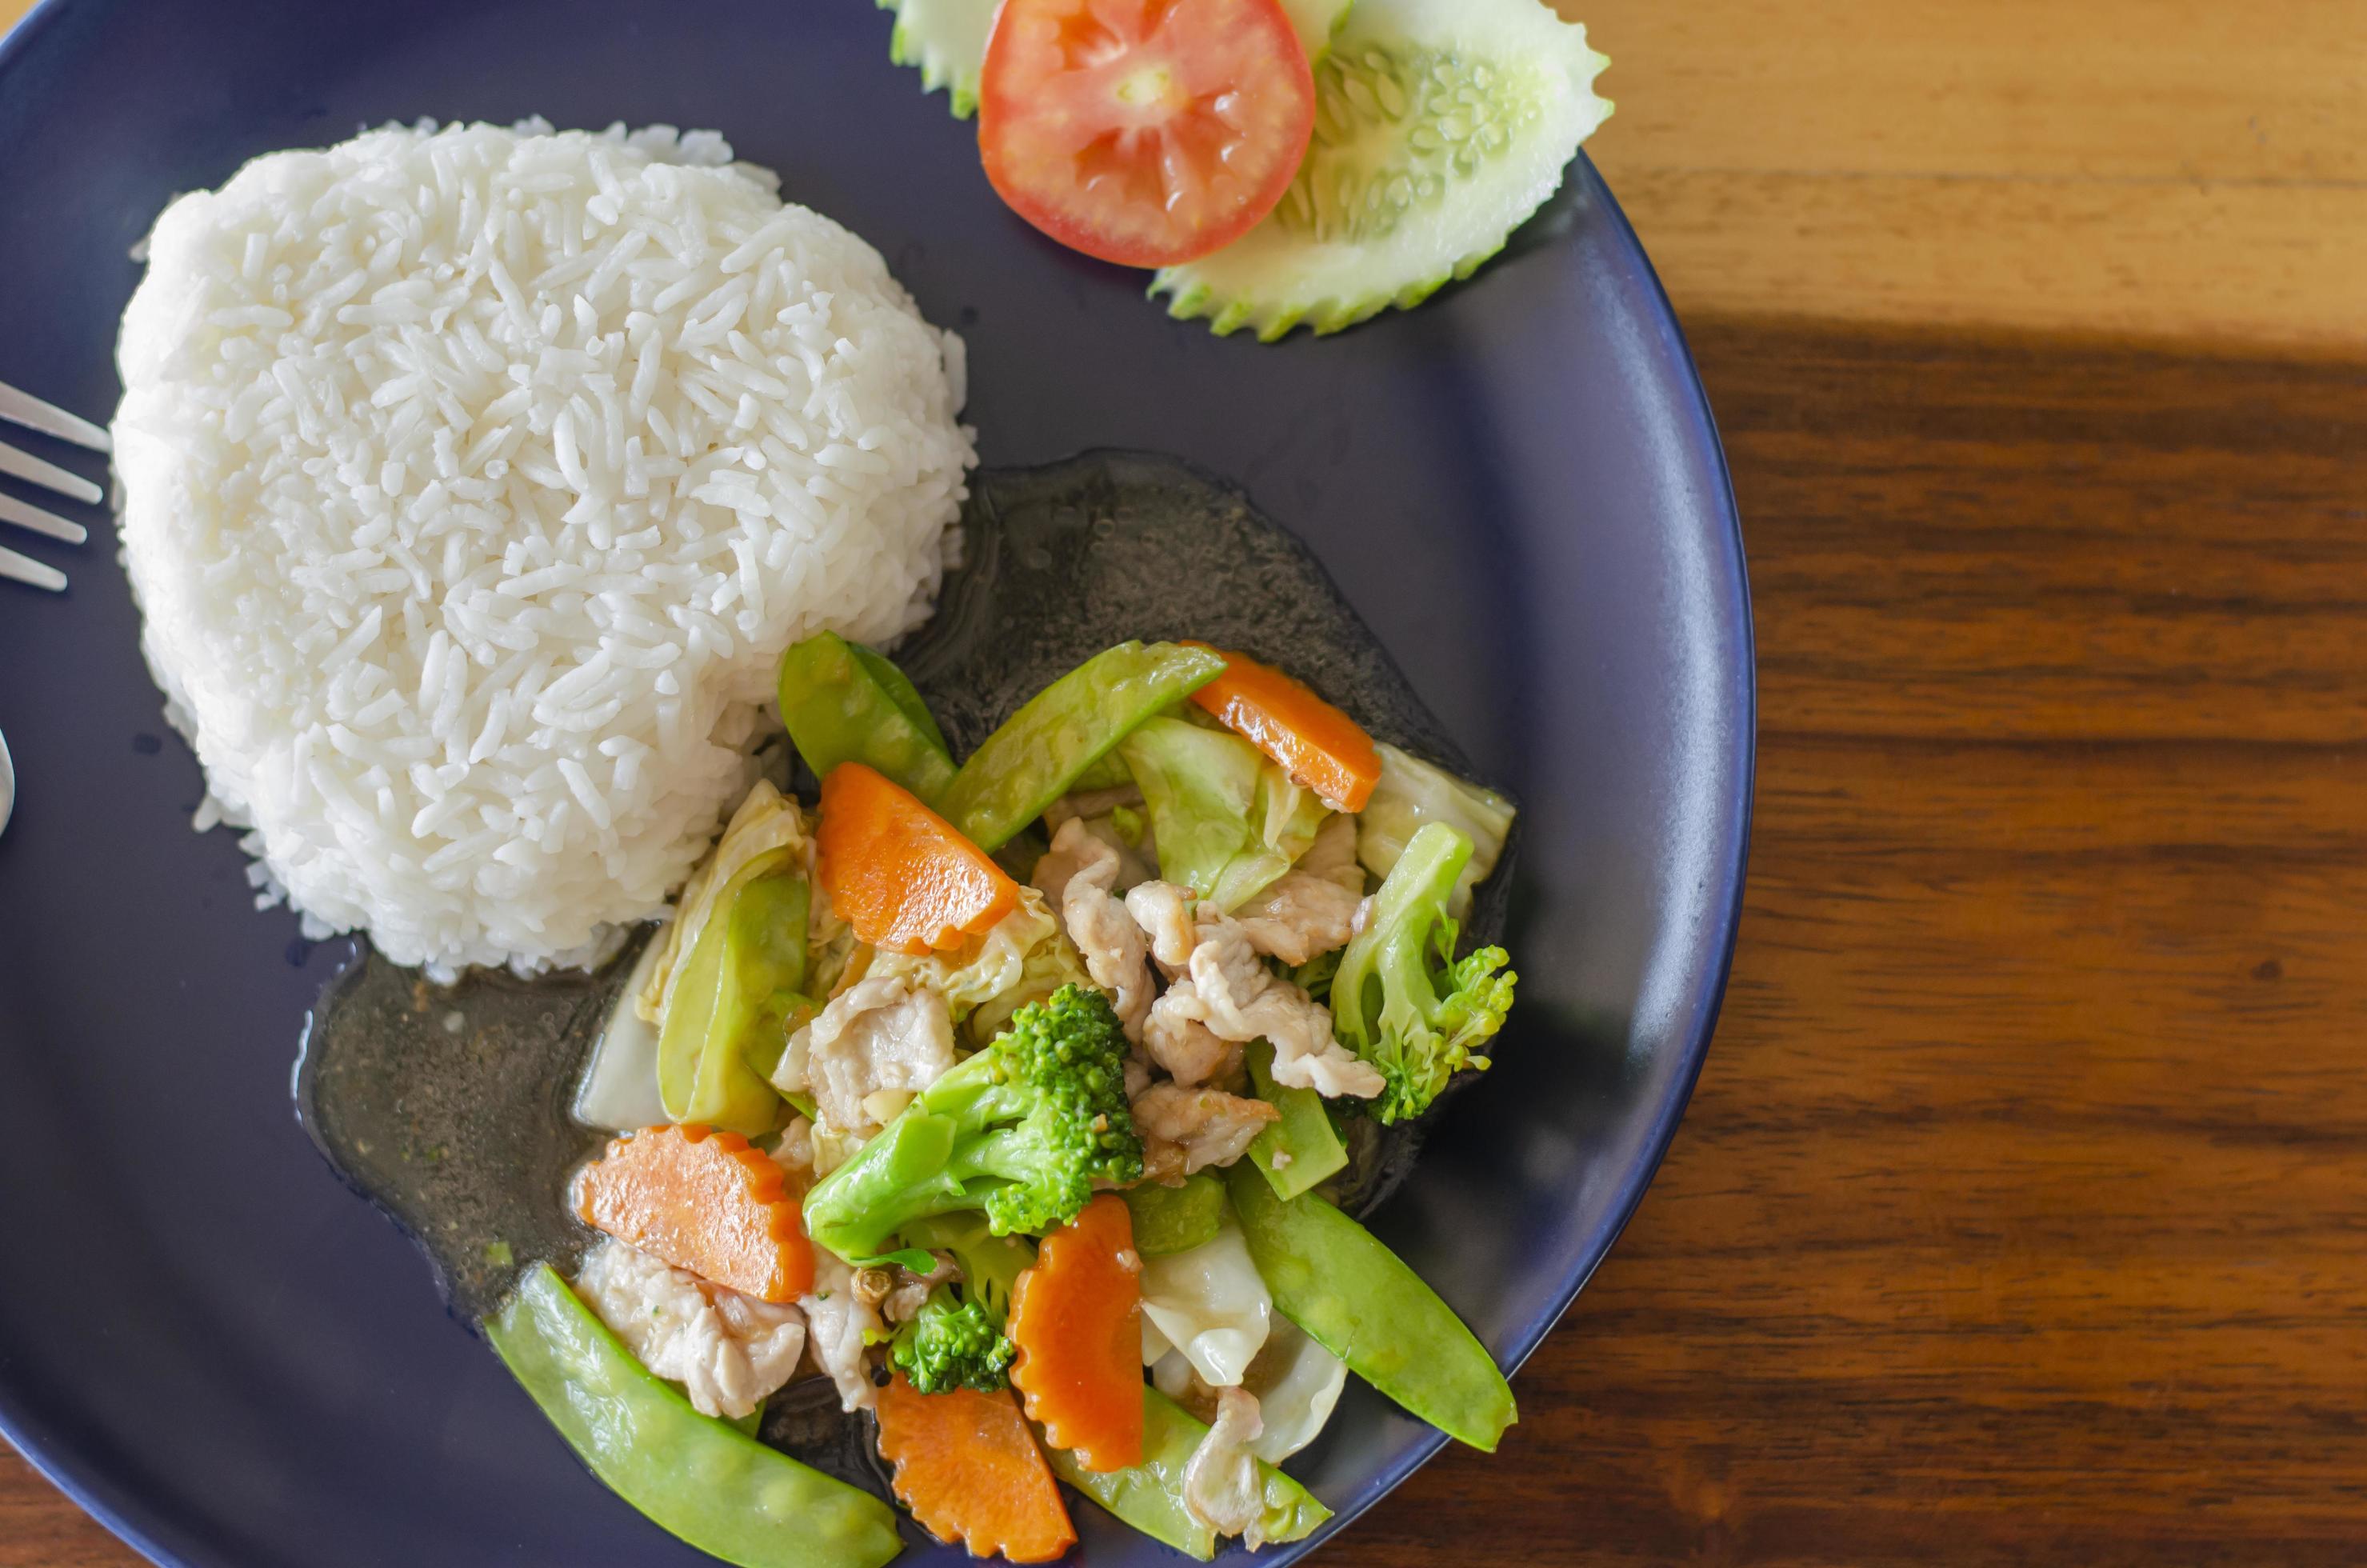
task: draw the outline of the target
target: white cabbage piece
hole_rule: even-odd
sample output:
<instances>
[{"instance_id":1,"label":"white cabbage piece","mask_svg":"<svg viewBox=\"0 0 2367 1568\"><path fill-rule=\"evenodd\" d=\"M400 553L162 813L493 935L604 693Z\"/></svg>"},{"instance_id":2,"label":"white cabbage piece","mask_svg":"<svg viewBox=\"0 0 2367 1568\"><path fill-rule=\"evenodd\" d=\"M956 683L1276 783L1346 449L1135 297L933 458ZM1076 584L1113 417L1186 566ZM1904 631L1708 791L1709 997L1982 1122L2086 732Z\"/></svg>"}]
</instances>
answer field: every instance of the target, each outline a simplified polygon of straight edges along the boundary
<instances>
[{"instance_id":1,"label":"white cabbage piece","mask_svg":"<svg viewBox=\"0 0 2367 1568\"><path fill-rule=\"evenodd\" d=\"M654 964L635 994L640 1017L651 1024L661 1024L678 973L708 921L722 908L722 897L739 873L759 859L786 850L810 876L811 846L799 804L766 781L759 780L741 803L707 861L690 879L678 901L676 916L660 942Z\"/></svg>"},{"instance_id":2,"label":"white cabbage piece","mask_svg":"<svg viewBox=\"0 0 2367 1568\"><path fill-rule=\"evenodd\" d=\"M641 1016L638 1001L666 945L662 935L646 944L586 1064L572 1109L572 1118L586 1126L617 1132L631 1131L668 1122L658 1080L659 1026Z\"/></svg>"},{"instance_id":3,"label":"white cabbage piece","mask_svg":"<svg viewBox=\"0 0 2367 1568\"><path fill-rule=\"evenodd\" d=\"M1386 879L1414 834L1428 822L1444 821L1470 838L1475 850L1451 897L1449 914L1459 921L1469 910L1473 889L1493 873L1516 814L1512 803L1500 795L1459 778L1385 742L1378 745L1381 777L1358 820L1358 860L1376 877Z\"/></svg>"},{"instance_id":4,"label":"white cabbage piece","mask_svg":"<svg viewBox=\"0 0 2367 1568\"><path fill-rule=\"evenodd\" d=\"M1144 1260L1141 1282L1143 1316L1179 1352L1211 1388L1239 1386L1268 1338L1274 1317L1272 1296L1257 1270L1239 1225L1229 1215L1216 1237L1184 1253Z\"/></svg>"},{"instance_id":5,"label":"white cabbage piece","mask_svg":"<svg viewBox=\"0 0 2367 1568\"><path fill-rule=\"evenodd\" d=\"M1311 847L1330 810L1315 793L1301 787L1242 737L1182 719L1151 719L1138 729L1119 748L1146 799L1161 878L1184 886L1217 910L1229 912L1269 887Z\"/></svg>"},{"instance_id":6,"label":"white cabbage piece","mask_svg":"<svg viewBox=\"0 0 2367 1568\"><path fill-rule=\"evenodd\" d=\"M1276 1314L1265 1346L1252 1363L1241 1387L1259 1401L1263 1431L1251 1447L1257 1457L1275 1466L1311 1444L1326 1426L1344 1390L1348 1371L1344 1363L1283 1316ZM1217 1393L1199 1375L1188 1358L1147 1326L1144 1347L1155 1386L1205 1422L1215 1419ZM1160 1355L1151 1360L1154 1336Z\"/></svg>"},{"instance_id":7,"label":"white cabbage piece","mask_svg":"<svg viewBox=\"0 0 2367 1568\"><path fill-rule=\"evenodd\" d=\"M1246 1379L1243 1386L1258 1399L1263 1425L1251 1449L1262 1460L1275 1465L1311 1444L1325 1427L1346 1385L1347 1365L1288 1320L1277 1314L1272 1333Z\"/></svg>"},{"instance_id":8,"label":"white cabbage piece","mask_svg":"<svg viewBox=\"0 0 2367 1568\"><path fill-rule=\"evenodd\" d=\"M971 1042L983 1045L1000 1032L1021 1006L1048 997L1066 984L1092 985L1084 962L1038 890L1023 886L1018 905L997 925L954 949L918 957L885 951L877 952L865 973L866 978L901 977L945 996L956 1025L966 1026Z\"/></svg>"}]
</instances>

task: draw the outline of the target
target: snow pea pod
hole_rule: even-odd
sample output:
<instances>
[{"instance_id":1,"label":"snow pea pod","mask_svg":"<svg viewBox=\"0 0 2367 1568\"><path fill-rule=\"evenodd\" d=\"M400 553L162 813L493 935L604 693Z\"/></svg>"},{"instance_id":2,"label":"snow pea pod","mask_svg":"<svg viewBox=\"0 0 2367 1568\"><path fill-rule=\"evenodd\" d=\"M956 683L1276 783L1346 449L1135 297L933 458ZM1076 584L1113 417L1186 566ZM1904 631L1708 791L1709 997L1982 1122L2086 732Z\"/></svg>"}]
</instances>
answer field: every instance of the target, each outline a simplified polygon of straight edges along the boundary
<instances>
[{"instance_id":1,"label":"snow pea pod","mask_svg":"<svg viewBox=\"0 0 2367 1568\"><path fill-rule=\"evenodd\" d=\"M1103 1474L1085 1471L1068 1451L1048 1449L1048 1454L1059 1478L1131 1527L1203 1562L1213 1559L1217 1543L1215 1530L1194 1517L1184 1501L1185 1467L1209 1429L1165 1394L1146 1384L1144 1458L1140 1465ZM1331 1510L1290 1477L1261 1460L1259 1468L1264 1483L1262 1525L1268 1543L1283 1543L1304 1539L1331 1517Z\"/></svg>"},{"instance_id":2,"label":"snow pea pod","mask_svg":"<svg viewBox=\"0 0 2367 1568\"><path fill-rule=\"evenodd\" d=\"M1277 1085L1271 1073L1274 1051L1270 1043L1261 1039L1247 1047L1246 1061L1258 1097L1275 1107L1282 1119L1264 1127L1249 1147L1249 1157L1265 1176L1276 1197L1286 1200L1297 1198L1346 1167L1348 1153L1316 1090Z\"/></svg>"},{"instance_id":3,"label":"snow pea pod","mask_svg":"<svg viewBox=\"0 0 2367 1568\"><path fill-rule=\"evenodd\" d=\"M1192 1174L1179 1187L1146 1183L1120 1193L1131 1212L1136 1248L1147 1259L1185 1253L1214 1239L1221 1229L1227 1202L1223 1182L1207 1171Z\"/></svg>"},{"instance_id":4,"label":"snow pea pod","mask_svg":"<svg viewBox=\"0 0 2367 1568\"><path fill-rule=\"evenodd\" d=\"M940 728L909 679L891 661L866 647L826 631L792 645L783 655L777 682L781 714L795 747L817 778L826 778L840 762L864 762L926 802L934 805L957 775Z\"/></svg>"},{"instance_id":5,"label":"snow pea pod","mask_svg":"<svg viewBox=\"0 0 2367 1568\"><path fill-rule=\"evenodd\" d=\"M1490 1452L1518 1415L1509 1385L1485 1348L1427 1284L1365 1229L1315 1195L1281 1200L1262 1176L1239 1164L1228 1172L1229 1194L1256 1263L1280 1311L1374 1386L1413 1415L1470 1446Z\"/></svg>"},{"instance_id":6,"label":"snow pea pod","mask_svg":"<svg viewBox=\"0 0 2367 1568\"><path fill-rule=\"evenodd\" d=\"M485 1327L494 1349L587 1467L621 1497L683 1541L743 1568L880 1568L901 1551L894 1512L882 1500L807 1467L718 1420L697 1414L683 1395L650 1374L548 1265L537 1265Z\"/></svg>"},{"instance_id":7,"label":"snow pea pod","mask_svg":"<svg viewBox=\"0 0 2367 1568\"><path fill-rule=\"evenodd\" d=\"M1099 653L1039 693L1010 718L966 761L937 804L938 812L980 846L991 852L1036 818L1142 722L1223 674L1226 661L1212 652L1176 644L1128 642Z\"/></svg>"}]
</instances>

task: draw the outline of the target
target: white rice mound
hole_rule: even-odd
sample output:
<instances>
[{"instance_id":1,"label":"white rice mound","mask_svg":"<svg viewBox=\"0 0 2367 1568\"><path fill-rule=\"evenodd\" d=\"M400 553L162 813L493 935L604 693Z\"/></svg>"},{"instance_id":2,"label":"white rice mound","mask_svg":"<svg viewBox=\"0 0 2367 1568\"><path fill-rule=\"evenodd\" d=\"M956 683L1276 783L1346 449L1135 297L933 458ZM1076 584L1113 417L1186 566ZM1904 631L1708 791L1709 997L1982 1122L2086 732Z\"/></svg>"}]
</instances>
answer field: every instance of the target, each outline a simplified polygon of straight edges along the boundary
<instances>
[{"instance_id":1,"label":"white rice mound","mask_svg":"<svg viewBox=\"0 0 2367 1568\"><path fill-rule=\"evenodd\" d=\"M747 753L786 645L822 629L885 644L924 619L934 601L975 444L956 416L964 398L961 342L924 323L876 250L826 218L779 199L773 173L741 164L712 132L560 133L533 123L377 130L333 148L258 157L219 190L181 197L159 218L119 346L125 394L114 425L125 563L146 618L144 648L174 721L194 742L211 795L198 823L243 825L260 905L290 900L312 936L363 928L388 958L445 976L473 963L534 970L592 961L627 924L660 915L753 776Z\"/></svg>"}]
</instances>

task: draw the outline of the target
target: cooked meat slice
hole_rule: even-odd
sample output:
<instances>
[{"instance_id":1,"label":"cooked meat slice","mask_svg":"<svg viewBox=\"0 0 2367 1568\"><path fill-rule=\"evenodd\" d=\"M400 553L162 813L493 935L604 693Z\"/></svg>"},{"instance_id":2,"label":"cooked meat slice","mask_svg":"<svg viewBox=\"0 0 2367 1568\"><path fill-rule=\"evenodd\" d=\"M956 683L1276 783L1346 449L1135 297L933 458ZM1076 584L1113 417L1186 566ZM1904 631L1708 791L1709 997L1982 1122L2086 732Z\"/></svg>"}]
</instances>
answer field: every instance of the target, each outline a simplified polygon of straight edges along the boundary
<instances>
[{"instance_id":1,"label":"cooked meat slice","mask_svg":"<svg viewBox=\"0 0 2367 1568\"><path fill-rule=\"evenodd\" d=\"M576 1282L576 1290L651 1374L682 1384L693 1406L707 1415L735 1419L745 1416L796 1372L807 1337L806 1317L796 1305L768 1303L705 1280L613 1238L606 1238L587 1256Z\"/></svg>"},{"instance_id":2,"label":"cooked meat slice","mask_svg":"<svg viewBox=\"0 0 2367 1568\"><path fill-rule=\"evenodd\" d=\"M1184 972L1199 938L1192 911L1190 892L1174 884L1156 881L1134 888L1126 894L1126 908L1148 937L1150 949L1167 978L1172 979Z\"/></svg>"},{"instance_id":3,"label":"cooked meat slice","mask_svg":"<svg viewBox=\"0 0 2367 1568\"><path fill-rule=\"evenodd\" d=\"M1059 911L1069 937L1082 956L1093 983L1112 995L1115 1010L1129 1040L1138 1043L1152 999L1152 979L1148 966L1144 934L1112 891L1120 869L1117 853L1090 833L1082 820L1072 819L1060 825L1049 851L1036 866L1036 885Z\"/></svg>"},{"instance_id":4,"label":"cooked meat slice","mask_svg":"<svg viewBox=\"0 0 2367 1568\"><path fill-rule=\"evenodd\" d=\"M1277 978L1261 962L1239 923L1219 915L1200 924L1203 939L1191 954L1190 971L1195 990L1194 1009L1217 1038L1242 1043L1264 1037L1274 1049L1274 1078L1280 1084L1314 1089L1328 1097L1378 1096L1386 1086L1378 1072L1335 1041L1330 1012L1296 985Z\"/></svg>"},{"instance_id":5,"label":"cooked meat slice","mask_svg":"<svg viewBox=\"0 0 2367 1568\"><path fill-rule=\"evenodd\" d=\"M871 1408L877 1398L867 1355L866 1334L884 1334L884 1324L877 1309L863 1302L855 1288L855 1269L819 1246L815 1250L816 1275L813 1291L798 1302L806 1316L813 1361L819 1369L832 1378L839 1392L844 1411Z\"/></svg>"},{"instance_id":6,"label":"cooked meat slice","mask_svg":"<svg viewBox=\"0 0 2367 1568\"><path fill-rule=\"evenodd\" d=\"M815 1164L814 1124L803 1115L794 1115L781 1131L770 1153L774 1161L787 1170L811 1176Z\"/></svg>"},{"instance_id":7,"label":"cooked meat slice","mask_svg":"<svg viewBox=\"0 0 2367 1568\"><path fill-rule=\"evenodd\" d=\"M1365 893L1365 873L1357 858L1358 838L1355 816L1339 812L1326 819L1308 851L1297 862L1293 870L1331 882L1361 900Z\"/></svg>"},{"instance_id":8,"label":"cooked meat slice","mask_svg":"<svg viewBox=\"0 0 2367 1568\"><path fill-rule=\"evenodd\" d=\"M1062 823L1055 832L1050 847L1037 861L1029 882L1043 894L1048 905L1056 910L1062 908L1067 888L1078 873L1106 859L1114 868L1116 858L1114 850L1082 828L1075 818Z\"/></svg>"},{"instance_id":9,"label":"cooked meat slice","mask_svg":"<svg viewBox=\"0 0 2367 1568\"><path fill-rule=\"evenodd\" d=\"M1255 1457L1250 1447L1263 1431L1257 1399L1237 1387L1218 1391L1217 1418L1185 1466L1184 1494L1187 1512L1223 1537L1240 1536L1252 1551L1265 1543L1263 1529L1263 1489Z\"/></svg>"},{"instance_id":10,"label":"cooked meat slice","mask_svg":"<svg viewBox=\"0 0 2367 1568\"><path fill-rule=\"evenodd\" d=\"M1188 1087L1170 1082L1149 1086L1132 1101L1131 1110L1138 1132L1144 1139L1146 1172L1155 1179L1177 1180L1206 1167L1229 1165L1240 1158L1262 1128L1279 1119L1279 1110L1263 1101L1241 1097L1215 1089Z\"/></svg>"},{"instance_id":11,"label":"cooked meat slice","mask_svg":"<svg viewBox=\"0 0 2367 1568\"><path fill-rule=\"evenodd\" d=\"M1289 872L1234 912L1256 949L1294 967L1344 946L1356 930L1364 900L1365 871L1357 860L1354 818L1337 813L1325 821L1310 847Z\"/></svg>"},{"instance_id":12,"label":"cooked meat slice","mask_svg":"<svg viewBox=\"0 0 2367 1568\"><path fill-rule=\"evenodd\" d=\"M1150 1009L1140 1041L1150 1059L1180 1084L1188 1086L1230 1077L1240 1058L1240 1045L1219 1039L1204 1022L1195 984L1189 978L1175 980Z\"/></svg>"},{"instance_id":13,"label":"cooked meat slice","mask_svg":"<svg viewBox=\"0 0 2367 1568\"><path fill-rule=\"evenodd\" d=\"M1385 1086L1378 1073L1333 1040L1330 1012L1297 986L1277 977L1264 965L1248 926L1220 913L1195 908L1185 889L1156 881L1131 890L1126 900L1127 911L1147 936L1152 955L1172 983L1152 1008L1144 1043L1163 1064L1159 1040L1185 1065L1175 1076L1195 1083L1215 1074L1202 1064L1206 1043L1184 1029L1184 1023L1198 1023L1217 1040L1240 1046L1264 1037L1275 1050L1275 1081L1293 1086L1314 1088L1328 1097L1377 1096Z\"/></svg>"},{"instance_id":14,"label":"cooked meat slice","mask_svg":"<svg viewBox=\"0 0 2367 1568\"><path fill-rule=\"evenodd\" d=\"M878 1095L907 1096L927 1087L954 1064L952 1022L945 995L901 974L863 979L841 993L809 1025L793 1034L773 1082L785 1092L811 1094L822 1124L841 1133L867 1135L882 1125L877 1111L889 1108L889 1101L873 1099Z\"/></svg>"},{"instance_id":15,"label":"cooked meat slice","mask_svg":"<svg viewBox=\"0 0 2367 1568\"><path fill-rule=\"evenodd\" d=\"M1234 913L1253 949L1296 968L1315 957L1344 947L1352 937L1363 899L1360 893L1347 892L1338 883L1300 869L1292 869Z\"/></svg>"}]
</instances>

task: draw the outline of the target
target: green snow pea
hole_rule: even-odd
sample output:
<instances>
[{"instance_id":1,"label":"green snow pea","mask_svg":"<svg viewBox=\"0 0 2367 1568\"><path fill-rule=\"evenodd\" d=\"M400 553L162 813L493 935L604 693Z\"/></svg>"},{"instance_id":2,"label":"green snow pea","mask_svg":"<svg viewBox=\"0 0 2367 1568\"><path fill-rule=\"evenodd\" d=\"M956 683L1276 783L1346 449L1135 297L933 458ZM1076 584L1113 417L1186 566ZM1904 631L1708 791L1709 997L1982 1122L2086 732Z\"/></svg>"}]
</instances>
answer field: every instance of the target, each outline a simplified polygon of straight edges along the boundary
<instances>
[{"instance_id":1,"label":"green snow pea","mask_svg":"<svg viewBox=\"0 0 2367 1568\"><path fill-rule=\"evenodd\" d=\"M1128 642L1099 653L1038 693L1008 720L965 762L937 806L939 812L979 846L991 853L1036 819L1146 720L1217 677L1227 666L1221 655L1177 644Z\"/></svg>"},{"instance_id":2,"label":"green snow pea","mask_svg":"<svg viewBox=\"0 0 2367 1568\"><path fill-rule=\"evenodd\" d=\"M1272 1076L1274 1047L1261 1039L1246 1048L1246 1061L1258 1097L1277 1108L1282 1119L1267 1125L1250 1145L1249 1157L1265 1176L1276 1197L1285 1200L1297 1198L1344 1168L1350 1156L1316 1090L1278 1085Z\"/></svg>"},{"instance_id":3,"label":"green snow pea","mask_svg":"<svg viewBox=\"0 0 2367 1568\"><path fill-rule=\"evenodd\" d=\"M1123 759L1115 751L1085 767L1071 783L1070 790L1079 792L1120 788L1133 783L1132 777Z\"/></svg>"},{"instance_id":4,"label":"green snow pea","mask_svg":"<svg viewBox=\"0 0 2367 1568\"><path fill-rule=\"evenodd\" d=\"M692 1408L683 1394L650 1374L548 1265L537 1265L485 1327L496 1352L577 1454L619 1496L681 1540L742 1568L881 1568L901 1551L894 1511L878 1498L819 1472Z\"/></svg>"},{"instance_id":5,"label":"green snow pea","mask_svg":"<svg viewBox=\"0 0 2367 1568\"><path fill-rule=\"evenodd\" d=\"M1129 1526L1201 1562L1212 1560L1217 1544L1216 1531L1192 1516L1184 1500L1184 1469L1209 1429L1155 1387L1145 1386L1144 1460L1139 1466L1105 1474L1085 1471L1068 1451L1048 1449L1047 1452L1059 1477ZM1262 1525L1269 1544L1302 1540L1331 1517L1331 1510L1294 1480L1263 1460L1259 1463L1264 1483Z\"/></svg>"},{"instance_id":6,"label":"green snow pea","mask_svg":"<svg viewBox=\"0 0 2367 1568\"><path fill-rule=\"evenodd\" d=\"M778 679L779 708L794 746L819 780L843 761L865 762L926 802L935 802L957 775L941 730L907 676L890 661L872 650L826 631L792 645L783 655Z\"/></svg>"},{"instance_id":7,"label":"green snow pea","mask_svg":"<svg viewBox=\"0 0 2367 1568\"><path fill-rule=\"evenodd\" d=\"M717 903L720 913L702 927L666 1008L657 1052L661 1097L669 1117L756 1135L772 1130L779 1098L765 1078L784 1050L792 1016L810 1004L799 994L806 973L810 888L794 855L785 848L759 856L735 874Z\"/></svg>"},{"instance_id":8,"label":"green snow pea","mask_svg":"<svg viewBox=\"0 0 2367 1568\"><path fill-rule=\"evenodd\" d=\"M1427 1284L1365 1229L1317 1196L1281 1200L1261 1176L1239 1164L1229 1172L1229 1190L1253 1258L1280 1311L1355 1372L1411 1414L1470 1446L1490 1452L1518 1415L1509 1385L1484 1347Z\"/></svg>"},{"instance_id":9,"label":"green snow pea","mask_svg":"<svg viewBox=\"0 0 2367 1568\"><path fill-rule=\"evenodd\" d=\"M1180 1187L1147 1182L1121 1193L1130 1211L1136 1249L1145 1257L1161 1257L1186 1252L1213 1239L1219 1233L1227 1203L1223 1182L1211 1172L1202 1171L1189 1176Z\"/></svg>"}]
</instances>

